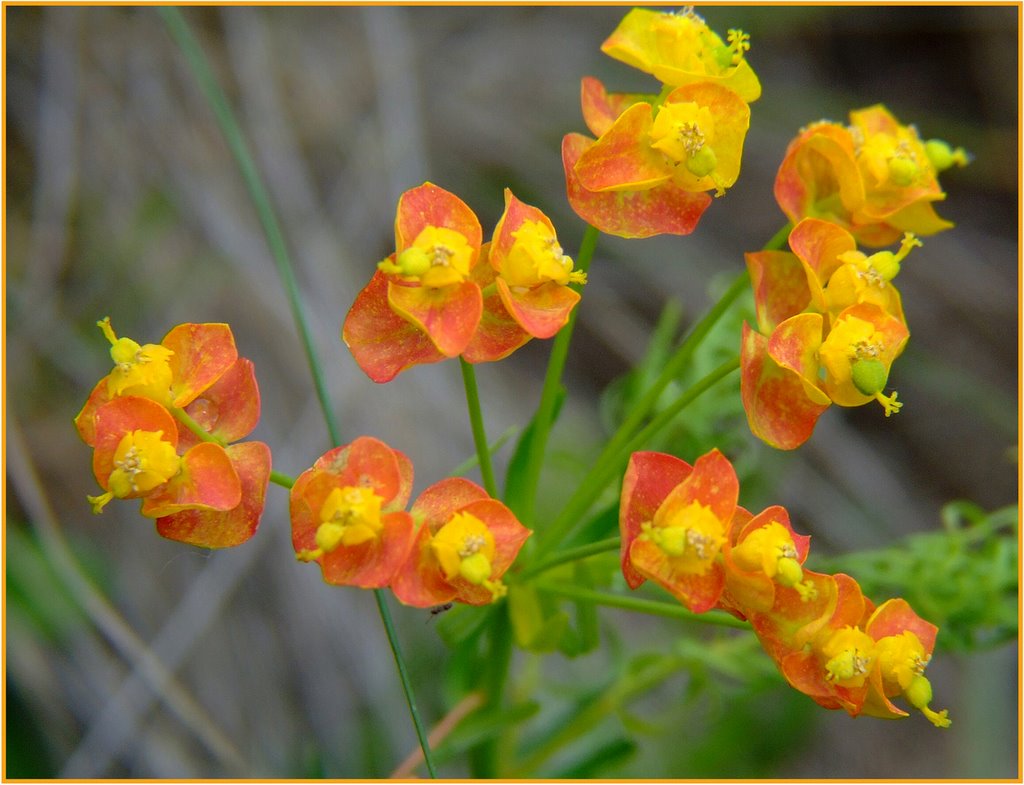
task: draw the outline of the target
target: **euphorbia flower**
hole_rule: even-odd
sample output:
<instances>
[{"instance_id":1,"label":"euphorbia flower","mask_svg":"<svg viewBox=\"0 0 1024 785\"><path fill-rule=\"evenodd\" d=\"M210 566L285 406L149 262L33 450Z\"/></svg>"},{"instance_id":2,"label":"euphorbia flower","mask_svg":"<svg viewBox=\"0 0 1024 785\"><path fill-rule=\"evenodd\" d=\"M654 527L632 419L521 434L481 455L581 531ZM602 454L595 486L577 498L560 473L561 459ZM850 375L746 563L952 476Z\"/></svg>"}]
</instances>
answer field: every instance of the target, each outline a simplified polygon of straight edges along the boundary
<instances>
[{"instance_id":1,"label":"euphorbia flower","mask_svg":"<svg viewBox=\"0 0 1024 785\"><path fill-rule=\"evenodd\" d=\"M814 592L813 584L804 581L802 565L807 558L810 537L795 534L790 523L788 512L780 506L771 506L754 517L739 507L733 518L730 534L731 548L724 550L726 584L725 588L726 604L746 615L755 612L767 612L774 606L776 586L790 588L808 595Z\"/></svg>"},{"instance_id":2,"label":"euphorbia flower","mask_svg":"<svg viewBox=\"0 0 1024 785\"><path fill-rule=\"evenodd\" d=\"M293 546L300 561L317 561L321 567L324 581L337 585L351 585L363 588L382 588L390 582L396 570L407 556L413 537L413 519L403 510L411 493L413 470L411 463L404 454L371 437L359 437L350 444L328 451L296 479L290 494L290 506Z\"/></svg>"},{"instance_id":3,"label":"euphorbia flower","mask_svg":"<svg viewBox=\"0 0 1024 785\"><path fill-rule=\"evenodd\" d=\"M839 224L850 231L861 244L877 247L896 242L904 232L929 235L953 226L935 213L931 203L946 198L937 181L937 174L955 164L961 166L967 163L967 154L961 149L952 150L945 143L937 140L922 142L914 126L901 125L882 104L850 112L851 126L822 121L807 127L790 145L776 178L774 195L782 209L794 224L805 217L819 217Z\"/></svg>"},{"instance_id":4,"label":"euphorbia flower","mask_svg":"<svg viewBox=\"0 0 1024 785\"><path fill-rule=\"evenodd\" d=\"M143 498L141 512L145 517L160 518L187 510L228 511L238 506L242 497L240 480L224 447L205 441L179 454L176 422L165 408L149 399L136 396L121 396L101 406L95 414L93 469L95 477L106 493L90 498L95 514L114 498Z\"/></svg>"},{"instance_id":5,"label":"euphorbia flower","mask_svg":"<svg viewBox=\"0 0 1024 785\"><path fill-rule=\"evenodd\" d=\"M749 36L739 30L729 30L726 43L708 27L704 20L690 9L679 14L633 8L600 48L604 53L654 76L667 85L678 86L696 83L713 83L729 88L747 102L755 101L761 93L759 81L743 55L750 49Z\"/></svg>"},{"instance_id":6,"label":"euphorbia flower","mask_svg":"<svg viewBox=\"0 0 1024 785\"><path fill-rule=\"evenodd\" d=\"M864 707L864 713L874 716L889 717L902 717L908 714L891 703L890 697L903 696L911 706L919 710L937 727L947 727L951 724L946 710L935 712L929 706L932 699L932 687L924 672L934 649L937 627L918 617L906 601L898 598L885 602L876 609L864 626L865 633L874 640L876 658L870 676L871 689Z\"/></svg>"},{"instance_id":7,"label":"euphorbia flower","mask_svg":"<svg viewBox=\"0 0 1024 785\"><path fill-rule=\"evenodd\" d=\"M260 412L260 399L252 362L238 356L231 330L226 324L181 324L169 331L160 344L141 345L131 339L116 336L108 318L97 323L110 343L114 369L97 384L74 422L84 442L99 449L97 433L100 411L120 411L106 407L123 398L137 398L151 401L164 411L163 421L173 424L173 440L165 429L164 442L173 443L182 460L200 446L199 456L227 456L242 494L227 510L218 503L189 503L159 507L148 501L143 505L143 514L157 519L157 530L163 537L211 549L241 544L254 535L261 517L271 464L270 449L261 442L230 443L246 437L256 427ZM151 438L143 435L141 442L124 447L149 452ZM110 490L117 497L120 475L116 473L110 477ZM202 438L183 423L188 420L207 435ZM177 479L171 485L176 489L181 483Z\"/></svg>"},{"instance_id":8,"label":"euphorbia flower","mask_svg":"<svg viewBox=\"0 0 1024 785\"><path fill-rule=\"evenodd\" d=\"M892 283L910 250L922 244L912 233L906 233L897 252L882 250L869 255L857 250L856 241L848 231L832 223L814 218L801 220L788 236L792 253L780 251L763 251L744 254L753 287L759 331L768 336L782 321L805 311L826 314L826 330L838 315L849 306L860 303L871 303L904 322L900 294Z\"/></svg>"},{"instance_id":9,"label":"euphorbia flower","mask_svg":"<svg viewBox=\"0 0 1024 785\"><path fill-rule=\"evenodd\" d=\"M573 262L562 250L550 219L540 210L522 202L505 189L505 209L495 229L492 242L486 245L485 264L478 265L477 271L489 267L489 274L474 275L484 290L484 313L476 334L463 355L470 362L499 360L531 338L549 339L564 326L581 296L567 285L586 283L586 273L573 270Z\"/></svg>"},{"instance_id":10,"label":"euphorbia flower","mask_svg":"<svg viewBox=\"0 0 1024 785\"><path fill-rule=\"evenodd\" d=\"M462 354L471 340L481 319L483 298L479 284L472 279L480 258L482 231L477 217L459 197L428 182L405 192L399 200L396 217L396 252L381 263L369 284L358 295L344 322L342 337L362 369L375 382L385 382L412 365L435 362Z\"/></svg>"},{"instance_id":11,"label":"euphorbia flower","mask_svg":"<svg viewBox=\"0 0 1024 785\"><path fill-rule=\"evenodd\" d=\"M884 395L891 365L903 349L910 334L902 321L869 302L848 307L838 315L823 341L823 315L814 313L802 313L785 320L766 338L744 324L741 353L741 394L751 429L759 438L780 449L794 449L809 438L819 415L833 402L841 406L859 406L876 399L883 407L887 417L902 407L895 394Z\"/></svg>"},{"instance_id":12,"label":"euphorbia flower","mask_svg":"<svg viewBox=\"0 0 1024 785\"><path fill-rule=\"evenodd\" d=\"M418 529L407 559L393 579L390 587L402 603L418 607L427 607L452 601L476 605L489 604L508 592L501 579L531 533L503 503L490 497L482 487L462 478L448 478L428 487L410 508Z\"/></svg>"},{"instance_id":13,"label":"euphorbia flower","mask_svg":"<svg viewBox=\"0 0 1024 785\"><path fill-rule=\"evenodd\" d=\"M731 90L714 84L696 83L674 89L657 107L643 101L630 105L596 141L583 152L573 169L581 185L591 192L645 190L671 182L685 190L695 192L713 190L720 194L737 180L746 129L750 128L751 108Z\"/></svg>"},{"instance_id":14,"label":"euphorbia flower","mask_svg":"<svg viewBox=\"0 0 1024 785\"><path fill-rule=\"evenodd\" d=\"M732 518L737 508L738 480L730 463L717 449L699 458L692 468L682 460L661 453L639 452L631 456L623 482L620 510L621 556L623 573L631 588L636 588L647 579L653 580L675 596L690 610L699 613L716 606L725 584L725 568L720 553L728 547L728 534Z\"/></svg>"}]
</instances>

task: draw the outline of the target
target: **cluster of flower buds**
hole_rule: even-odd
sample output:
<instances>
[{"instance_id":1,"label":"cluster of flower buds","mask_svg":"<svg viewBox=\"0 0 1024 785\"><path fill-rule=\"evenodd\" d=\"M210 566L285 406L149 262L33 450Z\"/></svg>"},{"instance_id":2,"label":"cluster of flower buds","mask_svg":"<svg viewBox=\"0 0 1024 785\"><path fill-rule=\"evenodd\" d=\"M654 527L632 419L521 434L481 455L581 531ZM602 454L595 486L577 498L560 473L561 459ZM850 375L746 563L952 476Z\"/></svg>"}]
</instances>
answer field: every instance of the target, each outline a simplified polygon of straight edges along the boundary
<instances>
[{"instance_id":1,"label":"cluster of flower buds","mask_svg":"<svg viewBox=\"0 0 1024 785\"><path fill-rule=\"evenodd\" d=\"M208 548L228 547L244 543L255 533L262 513L271 467L271 452L265 443L255 441L239 442L255 428L260 415L260 398L251 361L239 357L230 328L224 324L182 324L172 329L159 344L141 345L129 338L116 336L108 318L97 323L110 343L113 369L95 387L74 422L82 439L93 449L93 472L104 493L88 498L97 514L114 498L142 498L141 515L156 519L157 530L163 537Z\"/></svg>"},{"instance_id":2,"label":"cluster of flower buds","mask_svg":"<svg viewBox=\"0 0 1024 785\"><path fill-rule=\"evenodd\" d=\"M372 589L390 587L401 603L417 607L428 607L454 601L483 606L505 595L506 588L501 580L530 533L506 506L469 480L451 477L426 488L406 512L413 484L413 465L404 454L371 437L360 437L350 444L328 451L295 481L290 499L293 544L298 560L319 563L326 583Z\"/></svg>"},{"instance_id":3,"label":"cluster of flower buds","mask_svg":"<svg viewBox=\"0 0 1024 785\"><path fill-rule=\"evenodd\" d=\"M381 263L368 285L358 295L344 322L342 336L360 367L374 382L385 383L409 367L460 356L472 364L503 359L532 338L549 339L565 325L581 295L567 285L585 283L586 277L563 252L551 221L538 209L520 201L506 188L505 209L489 243L482 243L482 229L474 212L457 196L429 182L405 192L398 202L396 221L396 252Z\"/></svg>"},{"instance_id":4,"label":"cluster of flower buds","mask_svg":"<svg viewBox=\"0 0 1024 785\"><path fill-rule=\"evenodd\" d=\"M562 152L569 202L581 218L605 233L631 238L691 233L710 202L709 190L721 196L739 176L743 145L750 118L749 104L760 96L760 83L743 55L750 47L749 36L739 30L730 30L724 43L691 8L679 13L632 9L602 46L603 53L652 75L663 84L658 94L609 93L597 78L584 77L581 92L583 119L596 139L572 132L563 138Z\"/></svg>"},{"instance_id":5,"label":"cluster of flower buds","mask_svg":"<svg viewBox=\"0 0 1024 785\"><path fill-rule=\"evenodd\" d=\"M919 618L903 599L892 599L876 608L850 576L814 573L804 567L811 538L794 533L786 509L773 505L755 516L738 505L739 483L731 463L715 449L692 464L665 453L639 452L632 455L623 482L620 512L622 574L634 590L648 579L658 583L695 614L718 608L748 622L789 683L828 709L844 709L850 714L892 718L908 716L889 699L900 696L940 728L950 724L946 711L931 710L932 687L923 673L934 648L937 627Z\"/></svg>"},{"instance_id":6,"label":"cluster of flower buds","mask_svg":"<svg viewBox=\"0 0 1024 785\"><path fill-rule=\"evenodd\" d=\"M913 126L901 126L883 106L851 112L852 125L819 122L801 133L791 145L777 175L775 190L779 205L795 225L788 239L791 252L763 251L745 255L755 297L757 331L744 324L741 352L743 401L752 432L773 447L791 450L808 440L820 415L832 403L848 407L879 401L887 417L902 408L895 392L885 395L891 364L900 355L909 337L900 297L893 281L911 248L922 245L916 236L933 234L952 225L936 216L931 202L944 198L936 178L938 171L967 161L966 153L935 140L922 144ZM864 254L856 246L878 247L900 241L899 249Z\"/></svg>"}]
</instances>

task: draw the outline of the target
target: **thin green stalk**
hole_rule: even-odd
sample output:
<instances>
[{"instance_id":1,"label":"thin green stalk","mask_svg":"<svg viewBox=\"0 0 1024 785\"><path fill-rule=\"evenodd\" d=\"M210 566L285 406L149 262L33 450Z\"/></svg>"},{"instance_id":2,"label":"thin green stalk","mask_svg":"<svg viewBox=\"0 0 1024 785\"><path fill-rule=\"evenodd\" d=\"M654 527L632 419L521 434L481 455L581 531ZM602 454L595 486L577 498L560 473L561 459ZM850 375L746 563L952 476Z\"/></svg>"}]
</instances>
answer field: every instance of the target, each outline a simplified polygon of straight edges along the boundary
<instances>
[{"instance_id":1,"label":"thin green stalk","mask_svg":"<svg viewBox=\"0 0 1024 785\"><path fill-rule=\"evenodd\" d=\"M488 446L488 453L492 456L496 453L514 436L520 431L520 426L512 425ZM458 465L449 472L447 476L452 477L462 476L467 473L472 469L479 465L479 456L474 454Z\"/></svg>"},{"instance_id":2,"label":"thin green stalk","mask_svg":"<svg viewBox=\"0 0 1024 785\"><path fill-rule=\"evenodd\" d=\"M526 471L525 490L521 509L514 510L527 525L533 522L536 496L541 470L554 417L555 406L579 308L578 304L573 310L567 323L556 336L553 343L531 437ZM583 237L575 267L582 272L588 272L599 235L599 230L588 225Z\"/></svg>"},{"instance_id":3,"label":"thin green stalk","mask_svg":"<svg viewBox=\"0 0 1024 785\"><path fill-rule=\"evenodd\" d=\"M538 591L557 594L568 599L594 603L598 605L714 625L742 629L749 629L749 624L723 612L709 612L697 614L678 604L630 596L606 593L574 585L538 580L532 584Z\"/></svg>"},{"instance_id":4,"label":"thin green stalk","mask_svg":"<svg viewBox=\"0 0 1024 785\"><path fill-rule=\"evenodd\" d=\"M498 494L489 447L487 442L474 367L460 356L460 362L472 432L480 467L481 475L485 489L489 495L496 498Z\"/></svg>"},{"instance_id":5,"label":"thin green stalk","mask_svg":"<svg viewBox=\"0 0 1024 785\"><path fill-rule=\"evenodd\" d=\"M286 243L268 194L244 136L225 95L216 79L200 46L178 8L164 6L157 9L183 53L217 119L225 140L235 159L265 235L269 247L289 300L292 315L300 336L310 369L319 403L323 411L332 445L340 444L340 431L330 404L330 399L322 372L322 367L302 304L301 297Z\"/></svg>"},{"instance_id":6,"label":"thin green stalk","mask_svg":"<svg viewBox=\"0 0 1024 785\"><path fill-rule=\"evenodd\" d=\"M687 406L720 380L739 367L739 358L734 358L722 364L691 387L651 421L647 426L631 438L621 440L614 451L606 449L599 460L578 486L561 512L547 529L540 534L545 544L549 545L564 538L593 503L605 485L621 468L626 457L641 446L649 438Z\"/></svg>"},{"instance_id":7,"label":"thin green stalk","mask_svg":"<svg viewBox=\"0 0 1024 785\"><path fill-rule=\"evenodd\" d=\"M175 418L184 425L201 440L217 444L223 447L227 446L224 441L205 430L183 409L176 407L170 407L170 411ZM294 485L295 479L279 471L271 470L269 480L276 484L289 489Z\"/></svg>"},{"instance_id":8,"label":"thin green stalk","mask_svg":"<svg viewBox=\"0 0 1024 785\"><path fill-rule=\"evenodd\" d=\"M490 638L487 657L479 685L485 693L485 702L482 709L492 711L500 709L503 700L505 683L507 679L511 658L513 636L507 603L501 603L495 610L490 626ZM492 738L480 743L470 751L470 762L473 779L493 779L499 775L499 751L501 744L501 738Z\"/></svg>"},{"instance_id":9,"label":"thin green stalk","mask_svg":"<svg viewBox=\"0 0 1024 785\"><path fill-rule=\"evenodd\" d=\"M531 566L520 573L507 576L506 581L511 582L520 582L558 566L587 558L597 554L618 550L621 545L621 538L613 537L554 553L551 557Z\"/></svg>"},{"instance_id":10,"label":"thin green stalk","mask_svg":"<svg viewBox=\"0 0 1024 785\"><path fill-rule=\"evenodd\" d=\"M376 588L373 593L386 631L406 698L420 746L424 755L424 761L431 778L437 779L435 767L425 728L420 718L407 668L399 647L397 635L384 591Z\"/></svg>"},{"instance_id":11,"label":"thin green stalk","mask_svg":"<svg viewBox=\"0 0 1024 785\"><path fill-rule=\"evenodd\" d=\"M293 318L302 342L331 443L336 446L341 444L340 430L334 416L318 356L305 312L288 250L269 197L243 134L227 99L215 78L204 53L178 8L164 6L157 9L183 53L216 117L226 141L236 161L259 219L290 303ZM436 778L433 760L425 729L419 715L391 615L383 591L376 588L374 593L391 648L394 655L414 726L431 776Z\"/></svg>"}]
</instances>

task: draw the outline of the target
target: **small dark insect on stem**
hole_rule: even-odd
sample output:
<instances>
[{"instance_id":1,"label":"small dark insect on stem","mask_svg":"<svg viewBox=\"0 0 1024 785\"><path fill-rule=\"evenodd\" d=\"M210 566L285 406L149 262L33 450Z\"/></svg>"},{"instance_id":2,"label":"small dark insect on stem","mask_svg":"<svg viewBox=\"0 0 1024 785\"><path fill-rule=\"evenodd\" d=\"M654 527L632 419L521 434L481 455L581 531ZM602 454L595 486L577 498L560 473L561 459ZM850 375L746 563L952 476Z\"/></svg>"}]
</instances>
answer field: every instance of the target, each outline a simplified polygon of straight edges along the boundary
<instances>
[{"instance_id":1,"label":"small dark insect on stem","mask_svg":"<svg viewBox=\"0 0 1024 785\"><path fill-rule=\"evenodd\" d=\"M453 606L453 602L446 602L446 603L433 606L429 608L429 615L427 622L445 612L449 611Z\"/></svg>"}]
</instances>

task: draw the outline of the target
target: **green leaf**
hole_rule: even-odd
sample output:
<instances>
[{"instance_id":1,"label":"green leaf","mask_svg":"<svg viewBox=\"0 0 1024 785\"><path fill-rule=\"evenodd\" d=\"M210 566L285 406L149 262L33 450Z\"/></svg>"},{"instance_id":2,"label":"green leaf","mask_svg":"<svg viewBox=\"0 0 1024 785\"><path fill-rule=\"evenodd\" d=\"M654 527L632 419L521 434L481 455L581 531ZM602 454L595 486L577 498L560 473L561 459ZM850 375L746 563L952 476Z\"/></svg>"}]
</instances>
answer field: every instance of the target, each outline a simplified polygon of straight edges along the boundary
<instances>
[{"instance_id":1,"label":"green leaf","mask_svg":"<svg viewBox=\"0 0 1024 785\"><path fill-rule=\"evenodd\" d=\"M554 779L568 779L572 780L587 779L599 777L602 772L612 767L623 763L635 755L637 748L636 744L628 738L620 737L611 741L598 743L596 750L585 755L573 764L554 775Z\"/></svg>"}]
</instances>

